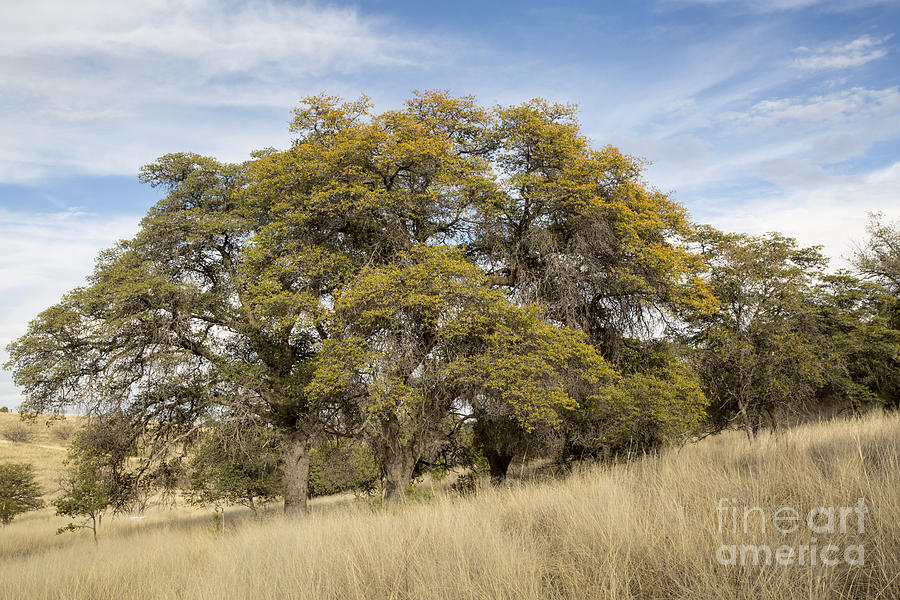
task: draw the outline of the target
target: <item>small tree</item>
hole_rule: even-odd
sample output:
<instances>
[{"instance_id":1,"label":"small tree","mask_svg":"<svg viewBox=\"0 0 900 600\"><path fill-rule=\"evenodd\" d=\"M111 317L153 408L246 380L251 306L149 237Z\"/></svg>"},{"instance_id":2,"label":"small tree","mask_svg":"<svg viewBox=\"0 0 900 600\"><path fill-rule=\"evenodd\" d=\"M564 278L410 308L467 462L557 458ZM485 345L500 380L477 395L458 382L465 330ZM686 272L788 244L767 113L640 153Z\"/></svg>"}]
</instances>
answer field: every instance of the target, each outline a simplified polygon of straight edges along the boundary
<instances>
[{"instance_id":1,"label":"small tree","mask_svg":"<svg viewBox=\"0 0 900 600\"><path fill-rule=\"evenodd\" d=\"M710 400L709 417L713 430L740 423L751 442L765 419L775 429L779 416L788 413L799 414L809 411L833 367L831 355L815 305L816 287L828 262L817 247L802 248L791 238L773 233L762 236L722 233L708 227L697 236L709 266L709 282L721 304L714 314L700 314L692 321L695 367L705 383L705 391Z\"/></svg>"},{"instance_id":2,"label":"small tree","mask_svg":"<svg viewBox=\"0 0 900 600\"><path fill-rule=\"evenodd\" d=\"M137 491L134 475L125 469L128 456L133 449L133 441L126 435L128 431L120 415L91 419L83 428L76 433L70 446L66 463L69 470L61 483L62 495L54 502L58 515L81 518L80 522L72 522L58 530L58 534L85 528L92 531L95 543L103 511L110 507L116 510L124 510L134 505Z\"/></svg>"},{"instance_id":3,"label":"small tree","mask_svg":"<svg viewBox=\"0 0 900 600\"><path fill-rule=\"evenodd\" d=\"M73 459L69 459L70 470L66 478L62 483L63 495L53 502L57 510L57 515L83 519L80 523L71 522L65 526L58 529L57 534L85 528L92 530L94 542L97 543L97 532L103 510L107 508L111 502L106 486L100 474L100 469L93 464L89 457L82 454Z\"/></svg>"},{"instance_id":4,"label":"small tree","mask_svg":"<svg viewBox=\"0 0 900 600\"><path fill-rule=\"evenodd\" d=\"M146 496L156 487L164 487L169 482L164 481L170 474L166 469L169 465L162 461L158 461L157 471L147 473L146 464L133 460L138 454L140 432L124 413L115 413L106 415L90 417L72 436L69 448L69 460L74 472L78 468L90 469L95 477L102 485L111 507L115 512L141 510L146 502Z\"/></svg>"},{"instance_id":5,"label":"small tree","mask_svg":"<svg viewBox=\"0 0 900 600\"><path fill-rule=\"evenodd\" d=\"M376 458L368 446L357 440L350 440L342 438L338 438L313 445L311 452L310 481L310 492L312 496L322 496L351 491L359 493L371 493L375 491L380 480L381 474Z\"/></svg>"},{"instance_id":6,"label":"small tree","mask_svg":"<svg viewBox=\"0 0 900 600\"><path fill-rule=\"evenodd\" d=\"M897 317L900 313L900 299L879 284L863 281L846 272L840 272L824 277L818 289L816 304L823 333L826 337L833 356L827 373L826 384L820 392L823 401L842 404L848 401L855 412L873 401L889 408L900 407L900 331Z\"/></svg>"},{"instance_id":7,"label":"small tree","mask_svg":"<svg viewBox=\"0 0 900 600\"><path fill-rule=\"evenodd\" d=\"M9 411L8 407L4 406L3 406L1 407L0 408L0 413L8 413Z\"/></svg>"},{"instance_id":8,"label":"small tree","mask_svg":"<svg viewBox=\"0 0 900 600\"><path fill-rule=\"evenodd\" d=\"M874 213L870 216L868 228L869 239L864 247L857 250L853 262L857 269L865 276L871 280L881 284L896 296L900 296L900 223L886 223L882 213Z\"/></svg>"},{"instance_id":9,"label":"small tree","mask_svg":"<svg viewBox=\"0 0 900 600\"><path fill-rule=\"evenodd\" d=\"M72 435L75 431L75 427L70 423L62 422L53 429L53 435L61 441L67 441Z\"/></svg>"},{"instance_id":10,"label":"small tree","mask_svg":"<svg viewBox=\"0 0 900 600\"><path fill-rule=\"evenodd\" d=\"M27 443L31 441L33 437L33 432L25 425L21 423L14 423L5 428L2 433L3 437L7 440L14 443Z\"/></svg>"},{"instance_id":11,"label":"small tree","mask_svg":"<svg viewBox=\"0 0 900 600\"><path fill-rule=\"evenodd\" d=\"M188 464L188 471L190 482L190 500L197 504L218 504L222 502L241 504L248 507L255 512L259 503L269 502L283 492L279 440L278 435L271 428L229 420L213 424L197 447Z\"/></svg>"},{"instance_id":12,"label":"small tree","mask_svg":"<svg viewBox=\"0 0 900 600\"><path fill-rule=\"evenodd\" d=\"M5 525L9 524L16 515L41 508L43 504L41 497L41 491L34 477L33 465L25 463L6 463L0 465L0 524Z\"/></svg>"}]
</instances>

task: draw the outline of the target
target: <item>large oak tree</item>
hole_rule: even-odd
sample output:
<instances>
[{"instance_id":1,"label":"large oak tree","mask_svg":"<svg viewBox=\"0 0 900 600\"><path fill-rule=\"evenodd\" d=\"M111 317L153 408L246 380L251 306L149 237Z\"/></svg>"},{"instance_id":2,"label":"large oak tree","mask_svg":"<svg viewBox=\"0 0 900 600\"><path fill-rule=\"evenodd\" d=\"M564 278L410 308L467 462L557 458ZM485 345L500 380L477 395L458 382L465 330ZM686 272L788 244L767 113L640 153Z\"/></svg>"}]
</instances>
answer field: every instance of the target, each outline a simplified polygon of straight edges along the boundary
<instances>
[{"instance_id":1,"label":"large oak tree","mask_svg":"<svg viewBox=\"0 0 900 600\"><path fill-rule=\"evenodd\" d=\"M539 423L552 425L568 409L601 401L615 377L605 359L618 363L625 339L648 336L686 311L701 312L711 306L710 294L698 277L699 263L683 242L692 229L681 206L641 181L641 163L610 148L595 151L580 133L571 108L537 100L516 107L482 108L472 98L429 92L414 95L401 109L374 114L366 97L348 103L325 95L307 98L293 114L294 143L286 150L263 149L238 166L191 154L169 154L143 169L141 179L166 193L142 222L139 234L101 255L88 282L42 313L10 348L10 365L27 396L22 410L51 413L79 403L90 412L126 414L143 457L164 464L222 414L272 430L280 439L285 511L306 507L311 443L322 434L365 435L383 462L388 500L400 498L413 466L463 419L496 417L527 431Z\"/></svg>"}]
</instances>

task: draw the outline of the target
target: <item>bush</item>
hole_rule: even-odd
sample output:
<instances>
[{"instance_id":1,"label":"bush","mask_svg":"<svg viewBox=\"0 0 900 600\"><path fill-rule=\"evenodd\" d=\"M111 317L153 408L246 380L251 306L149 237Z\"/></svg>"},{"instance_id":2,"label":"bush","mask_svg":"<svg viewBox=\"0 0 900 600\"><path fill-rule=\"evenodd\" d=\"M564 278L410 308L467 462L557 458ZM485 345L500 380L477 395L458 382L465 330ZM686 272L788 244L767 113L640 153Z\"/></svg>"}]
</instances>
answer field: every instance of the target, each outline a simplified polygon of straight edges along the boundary
<instances>
[{"instance_id":1,"label":"bush","mask_svg":"<svg viewBox=\"0 0 900 600\"><path fill-rule=\"evenodd\" d=\"M37 509L42 507L41 492L34 478L33 465L24 463L6 463L0 465L0 523L6 525L18 514Z\"/></svg>"},{"instance_id":2,"label":"bush","mask_svg":"<svg viewBox=\"0 0 900 600\"><path fill-rule=\"evenodd\" d=\"M9 411L8 407L4 406L3 406L1 407L0 408L0 413L8 413Z\"/></svg>"},{"instance_id":3,"label":"bush","mask_svg":"<svg viewBox=\"0 0 900 600\"><path fill-rule=\"evenodd\" d=\"M71 437L75 430L75 426L70 423L62 422L55 427L52 432L54 437L61 441L67 441Z\"/></svg>"},{"instance_id":4,"label":"bush","mask_svg":"<svg viewBox=\"0 0 900 600\"><path fill-rule=\"evenodd\" d=\"M18 443L26 443L32 440L33 436L33 431L22 423L16 423L6 427L2 433L3 438L11 442Z\"/></svg>"},{"instance_id":5,"label":"bush","mask_svg":"<svg viewBox=\"0 0 900 600\"><path fill-rule=\"evenodd\" d=\"M310 483L310 496L322 496L351 491L369 494L374 493L380 479L380 472L374 456L368 446L357 441L341 440L332 440L315 445L311 450Z\"/></svg>"},{"instance_id":6,"label":"bush","mask_svg":"<svg viewBox=\"0 0 900 600\"><path fill-rule=\"evenodd\" d=\"M65 479L61 482L62 494L53 502L58 516L66 516L84 519L79 523L71 522L57 530L57 534L80 529L92 529L95 544L97 540L97 532L102 511L111 505L113 500L109 493L111 484L108 474L90 451L76 447L70 448L67 463L68 468Z\"/></svg>"},{"instance_id":7,"label":"bush","mask_svg":"<svg viewBox=\"0 0 900 600\"><path fill-rule=\"evenodd\" d=\"M477 474L473 472L460 474L457 479L450 487L453 491L462 496L476 493L478 489L478 479Z\"/></svg>"},{"instance_id":8,"label":"bush","mask_svg":"<svg viewBox=\"0 0 900 600\"><path fill-rule=\"evenodd\" d=\"M282 470L279 464L279 439L272 429L245 424L238 421L226 420L211 424L203 439L199 442L187 464L187 474L190 482L189 501L198 504L238 503L247 506L255 512L259 504L266 504L282 492Z\"/></svg>"}]
</instances>

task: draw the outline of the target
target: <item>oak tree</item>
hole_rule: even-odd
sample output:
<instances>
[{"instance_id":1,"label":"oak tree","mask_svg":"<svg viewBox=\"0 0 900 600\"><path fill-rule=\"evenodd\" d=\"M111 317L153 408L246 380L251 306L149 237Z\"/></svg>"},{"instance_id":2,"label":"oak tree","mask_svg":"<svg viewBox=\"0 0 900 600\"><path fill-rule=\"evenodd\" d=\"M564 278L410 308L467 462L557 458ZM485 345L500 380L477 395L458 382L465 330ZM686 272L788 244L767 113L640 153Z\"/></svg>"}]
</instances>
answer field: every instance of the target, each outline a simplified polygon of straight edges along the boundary
<instances>
[{"instance_id":1,"label":"oak tree","mask_svg":"<svg viewBox=\"0 0 900 600\"><path fill-rule=\"evenodd\" d=\"M774 233L761 236L726 234L707 227L697 237L709 267L709 282L720 304L715 312L698 315L692 324L693 341L696 345L695 366L703 378L710 401L710 423L716 428L738 423L752 440L763 421L776 428L779 413L802 413L815 401L829 369L828 348L815 307L815 291L827 261L816 247L802 248L793 239Z\"/></svg>"},{"instance_id":2,"label":"oak tree","mask_svg":"<svg viewBox=\"0 0 900 600\"><path fill-rule=\"evenodd\" d=\"M699 262L683 242L693 229L682 207L641 181L641 162L610 148L595 150L580 132L572 108L536 100L520 106L485 109L470 98L436 91L417 93L400 108L375 115L367 98L347 102L325 95L306 98L294 112L290 149L257 151L243 164L228 164L193 154L168 154L142 170L141 179L165 192L132 238L101 254L89 281L40 314L8 349L15 380L25 390L24 412L60 412L77 403L88 413L123 415L144 464L136 473L169 480L186 448L220 414L271 432L278 440L285 511L303 511L307 504L311 446L327 435L365 436L383 463L387 499L398 500L415 465L472 416L511 420L524 430L556 422L572 407L601 401L626 339L649 337L687 312L707 312L713 301L698 274Z\"/></svg>"}]
</instances>

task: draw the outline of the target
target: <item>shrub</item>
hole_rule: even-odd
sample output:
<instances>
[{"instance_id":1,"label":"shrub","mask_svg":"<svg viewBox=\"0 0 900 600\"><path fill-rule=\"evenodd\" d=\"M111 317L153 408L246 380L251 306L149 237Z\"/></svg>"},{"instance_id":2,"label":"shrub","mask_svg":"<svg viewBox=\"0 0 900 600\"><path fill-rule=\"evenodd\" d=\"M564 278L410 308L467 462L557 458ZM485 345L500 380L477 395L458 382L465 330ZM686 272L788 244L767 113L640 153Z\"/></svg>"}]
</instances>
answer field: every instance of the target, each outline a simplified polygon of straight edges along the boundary
<instances>
[{"instance_id":1,"label":"shrub","mask_svg":"<svg viewBox=\"0 0 900 600\"><path fill-rule=\"evenodd\" d=\"M53 429L53 433L54 437L61 441L67 441L71 437L75 430L75 426L70 423L66 422L61 422Z\"/></svg>"},{"instance_id":2,"label":"shrub","mask_svg":"<svg viewBox=\"0 0 900 600\"><path fill-rule=\"evenodd\" d=\"M282 492L282 471L279 464L279 441L277 435L269 428L252 426L235 421L226 420L211 425L205 437L201 440L187 464L187 473L190 482L189 497L192 502L199 504L239 503L256 511L259 504L266 504Z\"/></svg>"},{"instance_id":3,"label":"shrub","mask_svg":"<svg viewBox=\"0 0 900 600\"><path fill-rule=\"evenodd\" d=\"M6 427L2 432L2 436L8 441L16 443L28 443L33 437L33 431L22 423L16 423Z\"/></svg>"},{"instance_id":4,"label":"shrub","mask_svg":"<svg viewBox=\"0 0 900 600\"><path fill-rule=\"evenodd\" d=\"M34 478L33 465L24 463L6 463L0 465L0 523L6 525L18 514L37 509L42 507L41 492Z\"/></svg>"},{"instance_id":5,"label":"shrub","mask_svg":"<svg viewBox=\"0 0 900 600\"><path fill-rule=\"evenodd\" d=\"M62 485L62 495L53 501L58 516L66 516L84 519L80 522L71 522L57 530L57 534L80 529L90 529L93 534L93 541L97 543L97 532L102 512L113 502L108 492L110 485L102 466L90 452L76 447L70 449L67 461L68 471Z\"/></svg>"},{"instance_id":6,"label":"shrub","mask_svg":"<svg viewBox=\"0 0 900 600\"><path fill-rule=\"evenodd\" d=\"M9 411L8 407L4 406L3 406L1 407L0 408L0 413L8 413Z\"/></svg>"},{"instance_id":7,"label":"shrub","mask_svg":"<svg viewBox=\"0 0 900 600\"><path fill-rule=\"evenodd\" d=\"M476 493L478 488L478 481L477 474L473 472L460 474L457 479L449 488L460 495L470 495Z\"/></svg>"},{"instance_id":8,"label":"shrub","mask_svg":"<svg viewBox=\"0 0 900 600\"><path fill-rule=\"evenodd\" d=\"M355 441L343 440L332 440L315 445L311 450L310 483L310 496L321 496L351 491L367 494L374 493L380 478L380 472L374 456L368 446Z\"/></svg>"}]
</instances>

